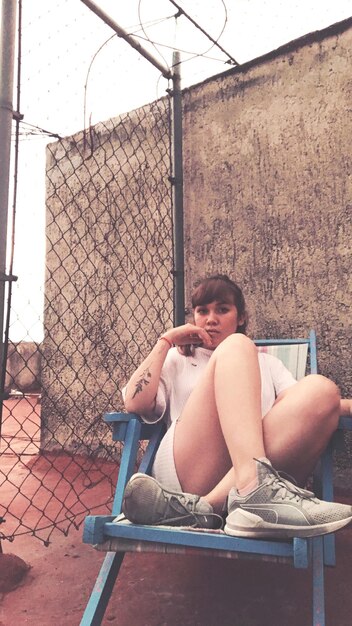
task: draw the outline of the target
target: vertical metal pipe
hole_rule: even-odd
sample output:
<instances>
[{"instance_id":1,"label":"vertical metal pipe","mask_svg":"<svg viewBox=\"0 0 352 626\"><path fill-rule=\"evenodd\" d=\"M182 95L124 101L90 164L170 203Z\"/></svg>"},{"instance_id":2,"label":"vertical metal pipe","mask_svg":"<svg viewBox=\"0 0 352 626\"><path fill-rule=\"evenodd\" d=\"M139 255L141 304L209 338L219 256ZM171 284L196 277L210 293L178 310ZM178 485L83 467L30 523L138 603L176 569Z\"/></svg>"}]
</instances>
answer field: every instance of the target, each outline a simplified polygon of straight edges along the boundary
<instances>
[{"instance_id":1,"label":"vertical metal pipe","mask_svg":"<svg viewBox=\"0 0 352 626\"><path fill-rule=\"evenodd\" d=\"M2 368L4 348L3 338L4 332L4 316L6 269L6 260L8 217L9 187L10 171L11 137L13 110L14 59L15 51L16 25L16 10L17 0L1 0L0 29L0 368ZM2 380L2 371L0 378ZM0 404L2 399L0 396Z\"/></svg>"},{"instance_id":2,"label":"vertical metal pipe","mask_svg":"<svg viewBox=\"0 0 352 626\"><path fill-rule=\"evenodd\" d=\"M180 325L184 323L185 317L184 272L184 230L183 207L183 148L182 125L182 101L180 67L180 52L173 52L173 88L172 93L173 97L172 118L173 183L173 224L174 266L173 270L174 286L174 325Z\"/></svg>"}]
</instances>

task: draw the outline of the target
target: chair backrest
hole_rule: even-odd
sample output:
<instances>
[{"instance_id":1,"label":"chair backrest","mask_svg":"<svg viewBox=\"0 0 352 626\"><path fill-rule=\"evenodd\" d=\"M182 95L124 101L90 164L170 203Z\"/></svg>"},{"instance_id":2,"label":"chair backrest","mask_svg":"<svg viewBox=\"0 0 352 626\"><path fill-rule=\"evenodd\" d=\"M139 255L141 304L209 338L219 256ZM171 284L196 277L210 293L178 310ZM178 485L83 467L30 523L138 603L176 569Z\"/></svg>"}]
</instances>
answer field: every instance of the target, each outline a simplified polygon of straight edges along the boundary
<instances>
[{"instance_id":1,"label":"chair backrest","mask_svg":"<svg viewBox=\"0 0 352 626\"><path fill-rule=\"evenodd\" d=\"M272 340L254 340L257 346L259 351L271 354L281 360L287 368L297 380L301 379L308 373L317 373L315 332L311 331L309 337L306 339Z\"/></svg>"}]
</instances>

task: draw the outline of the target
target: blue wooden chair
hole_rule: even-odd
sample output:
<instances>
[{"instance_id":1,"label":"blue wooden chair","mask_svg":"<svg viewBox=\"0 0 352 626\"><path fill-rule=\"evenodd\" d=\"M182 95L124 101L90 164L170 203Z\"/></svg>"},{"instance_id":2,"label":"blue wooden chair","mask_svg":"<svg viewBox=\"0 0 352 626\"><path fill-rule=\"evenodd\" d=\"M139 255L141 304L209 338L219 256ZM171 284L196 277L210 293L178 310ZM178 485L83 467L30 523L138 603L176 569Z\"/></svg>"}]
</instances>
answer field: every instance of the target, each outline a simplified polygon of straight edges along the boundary
<instances>
[{"instance_id":1,"label":"blue wooden chair","mask_svg":"<svg viewBox=\"0 0 352 626\"><path fill-rule=\"evenodd\" d=\"M113 440L124 443L115 496L111 515L88 516L85 521L83 541L107 553L82 619L81 626L100 626L125 553L135 551L190 554L201 549L205 555L222 556L229 558L251 557L290 563L296 568L311 568L313 584L313 626L325 626L324 575L324 566L335 564L335 553L334 534L304 539L296 538L279 541L230 537L222 531L211 531L170 527L134 525L125 520L122 515L115 521L121 512L124 488L131 475L136 471L136 461L141 441L149 441L142 459L138 471L150 473L156 451L164 432L164 426L161 422L153 425L143 423L138 415L126 413L109 413L104 416L106 422L113 425ZM280 358L298 380L307 373L317 373L316 336L312 330L307 339L256 340L258 349L269 352ZM332 459L333 440L322 457L313 479L315 493L326 500L333 500ZM352 429L352 419L343 416L340 420L340 429Z\"/></svg>"}]
</instances>

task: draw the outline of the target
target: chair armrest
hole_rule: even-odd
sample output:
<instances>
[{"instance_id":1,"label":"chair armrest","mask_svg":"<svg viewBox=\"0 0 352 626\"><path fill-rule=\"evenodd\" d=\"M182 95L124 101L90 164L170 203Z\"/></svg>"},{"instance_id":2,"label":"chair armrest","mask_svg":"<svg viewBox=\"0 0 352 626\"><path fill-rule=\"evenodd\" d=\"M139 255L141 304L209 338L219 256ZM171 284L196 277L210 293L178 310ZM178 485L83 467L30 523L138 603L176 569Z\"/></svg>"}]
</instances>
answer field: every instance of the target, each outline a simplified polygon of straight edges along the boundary
<instances>
[{"instance_id":1,"label":"chair armrest","mask_svg":"<svg viewBox=\"0 0 352 626\"><path fill-rule=\"evenodd\" d=\"M348 416L342 415L344 416L340 416L339 420L338 429L345 430L352 430L352 416Z\"/></svg>"},{"instance_id":2,"label":"chair armrest","mask_svg":"<svg viewBox=\"0 0 352 626\"><path fill-rule=\"evenodd\" d=\"M139 415L134 413L112 412L104 415L104 421L113 425L113 441L124 442L120 463L117 486L112 511L115 516L120 513L126 483L135 469L140 441L149 441L147 448L144 452L139 471L149 473L159 444L165 431L165 424L161 421L152 424L144 423Z\"/></svg>"},{"instance_id":3,"label":"chair armrest","mask_svg":"<svg viewBox=\"0 0 352 626\"><path fill-rule=\"evenodd\" d=\"M112 437L113 441L117 441L124 442L126 438L127 434L128 425L132 423L141 423L141 419L139 415L132 413L115 412L105 413L103 418L106 423L112 424L113 428L113 432Z\"/></svg>"},{"instance_id":4,"label":"chair armrest","mask_svg":"<svg viewBox=\"0 0 352 626\"><path fill-rule=\"evenodd\" d=\"M125 441L127 433L127 428L130 423L138 423L141 425L140 436L140 440L150 440L156 430L159 430L160 426L160 422L152 423L147 423L142 420L141 416L135 413L119 412L112 412L104 414L104 421L109 424L112 424L113 428L113 441Z\"/></svg>"},{"instance_id":5,"label":"chair armrest","mask_svg":"<svg viewBox=\"0 0 352 626\"><path fill-rule=\"evenodd\" d=\"M137 419L141 422L141 417L137 414L135 413L119 412L110 412L104 414L104 421L108 423L124 422L128 423L131 419Z\"/></svg>"}]
</instances>

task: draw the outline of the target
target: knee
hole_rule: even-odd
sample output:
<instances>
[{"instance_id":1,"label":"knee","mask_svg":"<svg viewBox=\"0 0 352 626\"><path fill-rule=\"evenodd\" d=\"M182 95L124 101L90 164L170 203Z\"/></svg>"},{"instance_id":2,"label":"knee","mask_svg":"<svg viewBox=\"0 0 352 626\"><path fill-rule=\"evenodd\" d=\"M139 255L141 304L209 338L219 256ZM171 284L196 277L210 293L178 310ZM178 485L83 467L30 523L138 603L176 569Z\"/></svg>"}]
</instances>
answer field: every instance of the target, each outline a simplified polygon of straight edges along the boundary
<instances>
[{"instance_id":1,"label":"knee","mask_svg":"<svg viewBox=\"0 0 352 626\"><path fill-rule=\"evenodd\" d=\"M317 403L317 407L320 407L322 413L337 419L339 415L340 403L341 398L339 389L333 381L322 375L317 374L313 374L306 377L307 383L312 391L312 395Z\"/></svg>"},{"instance_id":2,"label":"knee","mask_svg":"<svg viewBox=\"0 0 352 626\"><path fill-rule=\"evenodd\" d=\"M235 333L230 335L225 339L222 342L216 349L214 352L218 354L229 353L236 355L253 352L257 354L257 349L253 341L245 335L241 333Z\"/></svg>"}]
</instances>

